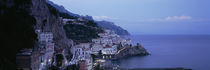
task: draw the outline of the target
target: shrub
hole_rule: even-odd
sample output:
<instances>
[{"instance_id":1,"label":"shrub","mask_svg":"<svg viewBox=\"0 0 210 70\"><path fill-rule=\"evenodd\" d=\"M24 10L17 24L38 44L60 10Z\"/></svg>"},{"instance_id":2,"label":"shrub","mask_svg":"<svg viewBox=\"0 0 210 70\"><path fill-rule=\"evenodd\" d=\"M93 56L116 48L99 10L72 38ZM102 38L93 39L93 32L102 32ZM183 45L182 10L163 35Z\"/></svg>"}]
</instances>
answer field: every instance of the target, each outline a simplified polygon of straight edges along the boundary
<instances>
[{"instance_id":1,"label":"shrub","mask_svg":"<svg viewBox=\"0 0 210 70\"><path fill-rule=\"evenodd\" d=\"M64 56L61 54L57 54L56 57L56 63L58 67L62 66L62 61L64 60Z\"/></svg>"}]
</instances>

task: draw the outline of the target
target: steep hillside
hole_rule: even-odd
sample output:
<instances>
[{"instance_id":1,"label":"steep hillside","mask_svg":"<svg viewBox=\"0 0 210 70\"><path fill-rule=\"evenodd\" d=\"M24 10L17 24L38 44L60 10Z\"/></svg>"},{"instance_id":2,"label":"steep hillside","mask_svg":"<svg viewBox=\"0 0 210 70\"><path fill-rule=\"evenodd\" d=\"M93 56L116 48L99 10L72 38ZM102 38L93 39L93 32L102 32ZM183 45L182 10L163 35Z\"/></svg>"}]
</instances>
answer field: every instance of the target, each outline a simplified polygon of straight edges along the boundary
<instances>
[{"instance_id":1,"label":"steep hillside","mask_svg":"<svg viewBox=\"0 0 210 70\"><path fill-rule=\"evenodd\" d=\"M79 23L77 24L71 24L74 22L68 22L68 24L66 25L64 25L65 33L66 31L66 36L70 39L71 39L76 43L80 43L91 42L91 39L100 37L98 35L98 33L103 32L102 28L98 26L96 22L93 20L91 16L82 16L75 14L72 13L68 11L63 7L53 3L54 2L52 2L48 0L47 0L48 6L52 9L51 11L53 11L54 8L56 12L56 14L57 14L61 17L67 19L71 19L78 20L73 23ZM79 21L78 18L80 18L84 19L83 21ZM78 24L81 23L82 23L82 25Z\"/></svg>"},{"instance_id":2,"label":"steep hillside","mask_svg":"<svg viewBox=\"0 0 210 70\"><path fill-rule=\"evenodd\" d=\"M93 26L74 24L68 24L63 27L65 28L68 38L72 39L74 42L79 43L84 43L91 42L92 39L100 37L98 35L98 33L104 32L103 31L101 28L97 27L96 23L94 26ZM88 24L92 24L92 25L95 23L85 23Z\"/></svg>"},{"instance_id":3,"label":"steep hillside","mask_svg":"<svg viewBox=\"0 0 210 70\"><path fill-rule=\"evenodd\" d=\"M32 0L31 13L35 18L37 23L35 27L35 29L40 29L45 32L52 32L53 34L55 46L55 51L56 51L60 48L65 49L66 53L66 55L64 55L70 57L71 54L69 49L72 47L73 43L73 41L72 40L67 38L65 31L62 24L62 19L58 17L60 16L58 11L54 8L47 4L45 0Z\"/></svg>"},{"instance_id":4,"label":"steep hillside","mask_svg":"<svg viewBox=\"0 0 210 70\"><path fill-rule=\"evenodd\" d=\"M103 28L111 29L111 30L115 31L116 34L121 35L130 35L128 31L124 29L119 26L115 25L113 22L105 21L98 21L95 23L99 24L97 25Z\"/></svg>"}]
</instances>

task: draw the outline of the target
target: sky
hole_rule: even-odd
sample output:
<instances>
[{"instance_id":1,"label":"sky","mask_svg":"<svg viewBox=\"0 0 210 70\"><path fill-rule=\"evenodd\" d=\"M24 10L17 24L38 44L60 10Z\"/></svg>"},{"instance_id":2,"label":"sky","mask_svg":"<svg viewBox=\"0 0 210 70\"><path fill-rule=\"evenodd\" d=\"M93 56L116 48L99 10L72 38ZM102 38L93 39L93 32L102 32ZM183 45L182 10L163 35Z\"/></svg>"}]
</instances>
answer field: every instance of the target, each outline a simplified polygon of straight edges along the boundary
<instances>
[{"instance_id":1,"label":"sky","mask_svg":"<svg viewBox=\"0 0 210 70\"><path fill-rule=\"evenodd\" d=\"M160 35L164 34L173 35L206 35L206 34L210 35L210 0L50 0L59 5L63 5L66 9L73 13L74 13L82 15L88 15L92 16L96 20L105 20L113 22L117 25L118 25L129 31L132 35L147 35L151 34Z\"/></svg>"}]
</instances>

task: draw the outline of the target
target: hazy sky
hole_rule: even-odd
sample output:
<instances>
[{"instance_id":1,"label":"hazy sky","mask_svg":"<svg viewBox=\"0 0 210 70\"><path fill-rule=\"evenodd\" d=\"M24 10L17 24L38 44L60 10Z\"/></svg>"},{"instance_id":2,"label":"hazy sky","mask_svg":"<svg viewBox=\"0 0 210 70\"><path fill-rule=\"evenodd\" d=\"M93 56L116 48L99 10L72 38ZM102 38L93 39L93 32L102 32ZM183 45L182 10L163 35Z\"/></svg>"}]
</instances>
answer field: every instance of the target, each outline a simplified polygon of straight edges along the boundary
<instances>
[{"instance_id":1,"label":"hazy sky","mask_svg":"<svg viewBox=\"0 0 210 70\"><path fill-rule=\"evenodd\" d=\"M94 17L94 19L99 20L107 20L111 21L127 30L132 34L210 34L210 0L50 0L52 1L59 5L62 5L71 12L82 15L89 15Z\"/></svg>"}]
</instances>

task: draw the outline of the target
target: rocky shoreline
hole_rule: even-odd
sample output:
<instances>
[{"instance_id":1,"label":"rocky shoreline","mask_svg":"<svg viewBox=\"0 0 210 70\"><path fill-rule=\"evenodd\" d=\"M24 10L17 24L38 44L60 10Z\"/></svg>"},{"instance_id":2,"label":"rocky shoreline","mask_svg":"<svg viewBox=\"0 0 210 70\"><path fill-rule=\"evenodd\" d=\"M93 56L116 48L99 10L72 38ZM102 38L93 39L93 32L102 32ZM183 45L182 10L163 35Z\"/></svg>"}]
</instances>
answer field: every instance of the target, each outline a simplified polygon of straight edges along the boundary
<instances>
[{"instance_id":1,"label":"rocky shoreline","mask_svg":"<svg viewBox=\"0 0 210 70\"><path fill-rule=\"evenodd\" d=\"M123 47L120 51L119 50L117 54L115 54L115 56L110 60L115 60L127 57L132 56L143 56L150 55L148 51L142 46L138 44L136 45L138 46L128 46L124 48Z\"/></svg>"}]
</instances>

